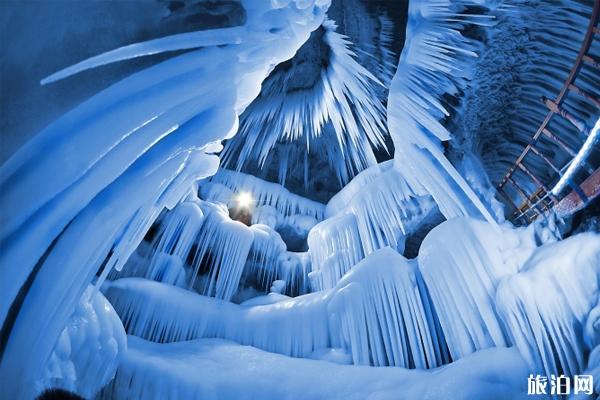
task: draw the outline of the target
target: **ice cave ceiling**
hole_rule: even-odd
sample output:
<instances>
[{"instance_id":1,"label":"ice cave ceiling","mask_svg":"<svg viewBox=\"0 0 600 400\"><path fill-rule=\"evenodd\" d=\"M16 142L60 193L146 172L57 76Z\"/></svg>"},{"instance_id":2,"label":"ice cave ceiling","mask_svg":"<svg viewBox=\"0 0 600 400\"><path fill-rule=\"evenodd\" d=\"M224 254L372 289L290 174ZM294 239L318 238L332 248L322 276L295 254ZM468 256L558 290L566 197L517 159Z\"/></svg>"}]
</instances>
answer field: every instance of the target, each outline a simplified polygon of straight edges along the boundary
<instances>
[{"instance_id":1,"label":"ice cave ceiling","mask_svg":"<svg viewBox=\"0 0 600 400\"><path fill-rule=\"evenodd\" d=\"M176 33L243 24L244 9L235 1L204 2L146 1L91 5L81 2L25 3L8 7L2 26L4 54L0 62L2 87L14 95L1 98L5 116L1 122L5 136L0 159L4 160L27 138L57 116L107 85L135 71L163 60L169 56L159 55L91 70L55 85L51 91L40 88L37 82L50 73L84 58L125 44ZM585 9L574 4L567 11L539 1L518 3L528 11L518 14L492 11L497 29L491 31L467 23L464 33L476 40L480 57L473 67L472 83L467 90L446 99L450 113L446 122L454 136L445 152L455 165L459 165L467 153L479 157L492 183L498 183L527 142L547 109L540 99L540 93L552 98L554 87L569 70L577 48L570 45L581 41L584 31L569 29L563 16L566 11L583 27L586 21ZM292 191L325 202L359 171L375 162L392 158L393 146L385 127L362 129L385 119L380 110L374 110L370 121L359 120L357 137L370 143L340 143L330 122L315 135L293 133L293 125L314 116L308 110L305 116L288 101L276 111L270 107L287 93L314 99L323 98L323 87L318 87L330 66L330 46L325 39L325 29L321 28L303 45L294 58L278 66L263 85L263 92L243 117L241 133L226 146L224 166L242 170L275 182L284 182ZM384 85L365 75L361 85L365 98L377 98L384 107L387 101L386 84L394 73L404 41L408 1L379 0L375 1L339 0L332 4L327 16L336 24L335 32L348 37L347 47L358 63ZM583 140L570 124L561 120L553 122L550 131L565 132L566 142L576 149ZM572 96L566 108L579 111L590 125L594 116L594 106ZM553 143L541 143L542 148L558 166L565 163L567 157ZM543 179L548 177L548 167L543 159L530 159L530 170ZM261 142L249 141L245 131L252 131L258 126L280 135L261 135ZM585 69L581 78L585 89L599 79L597 70ZM515 177L526 188L532 181L520 170ZM286 129L280 129L293 112L299 119ZM564 35L551 45L536 38L556 37L559 32ZM333 86L332 94L338 98L344 89ZM467 13L479 13L482 9L472 4ZM534 24L526 24L523 15L533 15ZM238 157L246 142L253 145L245 148L246 158ZM29 50L26 55L31 61L23 62L25 42ZM596 41L592 43L592 52L600 52ZM307 163L303 168L280 167ZM39 34L48 42L32 40ZM29 23L36 23L37 31L29 29ZM19 34L7 42L9 32ZM354 85L346 93L360 92ZM39 16L37 21L30 21L30 15ZM340 76L338 71L330 71L331 76ZM349 102L362 100L351 96Z\"/></svg>"}]
</instances>

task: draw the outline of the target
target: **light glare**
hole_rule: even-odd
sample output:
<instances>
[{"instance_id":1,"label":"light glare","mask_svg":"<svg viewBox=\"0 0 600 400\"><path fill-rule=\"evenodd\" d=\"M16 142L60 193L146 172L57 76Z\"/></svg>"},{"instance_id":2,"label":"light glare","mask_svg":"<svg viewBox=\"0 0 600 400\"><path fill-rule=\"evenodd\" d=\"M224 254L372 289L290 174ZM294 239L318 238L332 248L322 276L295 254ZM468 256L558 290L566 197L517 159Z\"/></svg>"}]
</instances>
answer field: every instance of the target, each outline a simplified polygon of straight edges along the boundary
<instances>
[{"instance_id":1,"label":"light glare","mask_svg":"<svg viewBox=\"0 0 600 400\"><path fill-rule=\"evenodd\" d=\"M252 195L248 192L241 192L236 196L235 200L239 208L250 208L251 205L253 201Z\"/></svg>"}]
</instances>

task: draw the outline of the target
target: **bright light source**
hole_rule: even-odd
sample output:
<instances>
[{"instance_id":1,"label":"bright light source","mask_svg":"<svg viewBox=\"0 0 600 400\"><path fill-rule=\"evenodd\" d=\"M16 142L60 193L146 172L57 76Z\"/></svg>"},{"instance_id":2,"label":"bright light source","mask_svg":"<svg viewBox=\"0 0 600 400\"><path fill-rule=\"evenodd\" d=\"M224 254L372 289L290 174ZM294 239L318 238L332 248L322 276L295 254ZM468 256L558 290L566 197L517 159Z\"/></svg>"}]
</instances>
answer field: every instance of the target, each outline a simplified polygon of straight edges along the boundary
<instances>
[{"instance_id":1,"label":"bright light source","mask_svg":"<svg viewBox=\"0 0 600 400\"><path fill-rule=\"evenodd\" d=\"M238 208L246 208L246 209L250 208L253 202L253 200L252 195L248 192L241 192L235 196L235 200L237 204Z\"/></svg>"}]
</instances>

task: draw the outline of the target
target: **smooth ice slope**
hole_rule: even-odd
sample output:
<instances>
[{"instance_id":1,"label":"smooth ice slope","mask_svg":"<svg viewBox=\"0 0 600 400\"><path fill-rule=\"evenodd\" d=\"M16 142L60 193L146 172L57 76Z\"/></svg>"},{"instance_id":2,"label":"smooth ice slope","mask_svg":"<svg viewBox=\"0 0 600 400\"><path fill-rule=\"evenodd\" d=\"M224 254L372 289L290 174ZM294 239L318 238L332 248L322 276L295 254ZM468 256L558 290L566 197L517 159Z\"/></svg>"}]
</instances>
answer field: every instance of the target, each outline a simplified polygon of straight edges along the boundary
<instances>
[{"instance_id":1,"label":"smooth ice slope","mask_svg":"<svg viewBox=\"0 0 600 400\"><path fill-rule=\"evenodd\" d=\"M200 398L205 399L274 400L300 398L308 400L402 400L425 399L448 400L501 400L525 398L528 369L515 348L485 350L431 372L389 367L383 368L338 365L324 361L290 358L223 340L208 339L166 344L153 343L129 336L129 350L118 371L115 379L103 392L103 399L130 400L159 399L163 400Z\"/></svg>"}]
</instances>

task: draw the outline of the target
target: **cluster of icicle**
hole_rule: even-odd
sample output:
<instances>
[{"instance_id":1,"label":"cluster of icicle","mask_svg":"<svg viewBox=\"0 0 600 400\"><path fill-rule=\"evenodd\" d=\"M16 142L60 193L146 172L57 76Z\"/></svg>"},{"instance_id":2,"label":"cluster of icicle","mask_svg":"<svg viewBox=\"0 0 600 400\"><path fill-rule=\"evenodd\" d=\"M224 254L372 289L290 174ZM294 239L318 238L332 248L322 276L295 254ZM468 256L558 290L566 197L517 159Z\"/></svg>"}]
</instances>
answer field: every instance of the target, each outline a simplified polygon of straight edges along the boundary
<instances>
[{"instance_id":1,"label":"cluster of icicle","mask_svg":"<svg viewBox=\"0 0 600 400\"><path fill-rule=\"evenodd\" d=\"M600 236L591 232L556 242L543 229L536 232L533 225L525 230L511 230L503 228L502 234L481 221L464 221L457 219L445 223L432 230L423 243L418 258L418 263L445 335L452 359L457 359L485 348L515 345L534 372L547 376L564 374L570 376L585 372L587 358L600 339L600 332L596 324L600 269ZM586 367L594 369L596 363Z\"/></svg>"},{"instance_id":2,"label":"cluster of icicle","mask_svg":"<svg viewBox=\"0 0 600 400\"><path fill-rule=\"evenodd\" d=\"M467 7L486 2L465 0L454 1L442 0L417 0L409 3L406 39L397 70L391 83L387 108L388 128L394 143L395 153L395 167L400 170L414 192L421 195L431 195L436 202L442 214L449 219L461 215L482 216L491 223L496 223L485 205L446 158L441 143L451 139L451 135L442 124L442 119L450 114L444 100L445 96L457 96L467 83L476 57L476 42L462 35L461 31L468 25L485 25L490 23L490 17L466 12Z\"/></svg>"},{"instance_id":3,"label":"cluster of icicle","mask_svg":"<svg viewBox=\"0 0 600 400\"><path fill-rule=\"evenodd\" d=\"M281 216L286 217L297 215L311 216L318 221L323 221L325 214L325 205L321 203L307 199L303 197L290 192L281 185L263 180L248 174L229 170L221 168L209 181L214 185L206 184L200 187L202 196L207 200L213 200L221 202L229 206L235 205L234 193L247 192L251 194L253 198L253 207L257 207L267 205L275 208ZM214 184L220 184L220 186Z\"/></svg>"},{"instance_id":4,"label":"cluster of icicle","mask_svg":"<svg viewBox=\"0 0 600 400\"><path fill-rule=\"evenodd\" d=\"M236 293L244 277L255 279L259 287L268 290L274 281L285 281L286 291L290 293L305 293L309 291L308 272L308 264L293 253L286 251L286 246L277 232L267 225L254 224L249 227L240 222L231 219L227 210L222 204L199 200L192 195L186 200L164 214L157 224L157 231L151 243L142 243L122 271L113 271L110 275L111 280L126 277L141 277L195 290L201 294L229 301Z\"/></svg>"},{"instance_id":5,"label":"cluster of icicle","mask_svg":"<svg viewBox=\"0 0 600 400\"><path fill-rule=\"evenodd\" d=\"M315 288L326 289L334 287L342 276L354 265L367 255L377 250L389 246L403 253L405 238L415 230L427 215L436 208L430 197L416 195L405 178L393 166L393 160L374 166L357 175L346 187L332 198L327 205L326 211L327 219L317 225L310 231L308 239L312 268L311 279Z\"/></svg>"},{"instance_id":6,"label":"cluster of icicle","mask_svg":"<svg viewBox=\"0 0 600 400\"><path fill-rule=\"evenodd\" d=\"M219 159L212 154L221 149L220 141L236 134L238 116L260 92L261 84L275 65L289 59L322 23L329 4L328 0L275 2L270 0L244 0L245 25L175 35L123 47L91 58L50 76L42 82L49 83L90 68L146 55L184 50L190 50L134 74L112 85L56 120L13 155L0 169L0 203L11 212L4 218L0 235L0 263L9 267L0 270L0 317L9 333L0 367L0 389L7 398L32 398L34 389L29 383L42 375L42 369L74 306L97 271L104 268L100 281L113 268L122 267L164 207L173 208L190 189L195 180L215 174ZM6 322L10 310L16 318Z\"/></svg>"},{"instance_id":7,"label":"cluster of icicle","mask_svg":"<svg viewBox=\"0 0 600 400\"><path fill-rule=\"evenodd\" d=\"M356 60L356 55L346 37L336 32L336 24L328 19L323 23L321 36L316 31L305 46L311 46L309 50L315 52L323 46L327 47L322 64L316 65L315 76L300 76L309 74L305 69L297 70L293 68L277 70L265 81L261 94L242 116L238 136L227 143L223 154L225 167L239 170L252 161L262 168L278 144L290 144L277 147L280 183L284 182L290 166L297 167L296 159L307 164L306 155L315 152L328 161L340 182L344 184L360 171L377 163L373 149L384 149L387 132L384 107L375 90L375 85L383 86L382 82ZM311 83L311 87L303 87L296 81L302 79ZM382 46L390 42L384 40Z\"/></svg>"},{"instance_id":8,"label":"cluster of icicle","mask_svg":"<svg viewBox=\"0 0 600 400\"><path fill-rule=\"evenodd\" d=\"M204 296L168 284L135 278L125 278L105 283L104 291L124 323L128 333L153 341L169 342L202 338L224 338L273 352L295 357L308 357L312 354L330 348L337 348L350 355L353 364L378 365L395 365L410 368L432 368L449 361L446 345L423 283L415 266L391 248L379 250L356 265L334 288L293 298L285 298L272 304L256 305L235 304Z\"/></svg>"},{"instance_id":9,"label":"cluster of icicle","mask_svg":"<svg viewBox=\"0 0 600 400\"><path fill-rule=\"evenodd\" d=\"M410 261L390 247L376 250L354 264L333 287L293 298L281 297L271 301L236 304L205 296L164 283L135 278L126 278L106 283L103 290L124 323L128 333L154 342L169 342L202 338L224 338L269 351L295 357L313 357L333 349L346 355L355 365L393 365L408 368L433 368L486 348L515 345L533 370L546 375L577 374L597 367L597 356L588 357L600 341L600 332L597 328L600 252L600 236L593 234L584 234L555 243L534 226L519 230L503 227L501 232L486 222L463 218L444 222L428 234L416 260Z\"/></svg>"}]
</instances>

